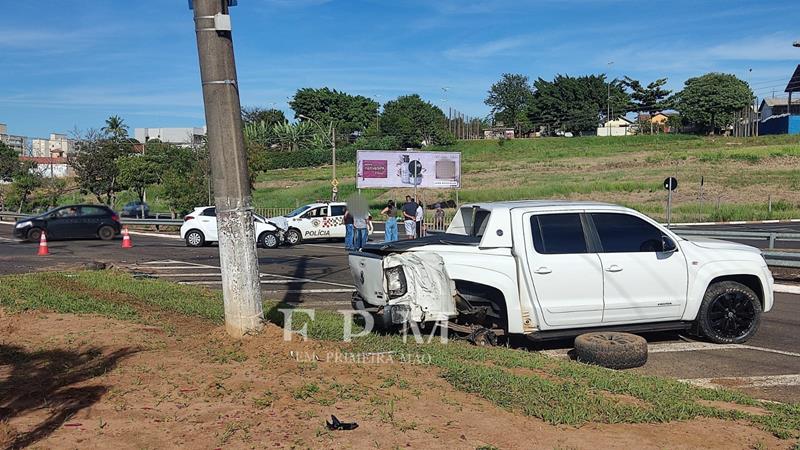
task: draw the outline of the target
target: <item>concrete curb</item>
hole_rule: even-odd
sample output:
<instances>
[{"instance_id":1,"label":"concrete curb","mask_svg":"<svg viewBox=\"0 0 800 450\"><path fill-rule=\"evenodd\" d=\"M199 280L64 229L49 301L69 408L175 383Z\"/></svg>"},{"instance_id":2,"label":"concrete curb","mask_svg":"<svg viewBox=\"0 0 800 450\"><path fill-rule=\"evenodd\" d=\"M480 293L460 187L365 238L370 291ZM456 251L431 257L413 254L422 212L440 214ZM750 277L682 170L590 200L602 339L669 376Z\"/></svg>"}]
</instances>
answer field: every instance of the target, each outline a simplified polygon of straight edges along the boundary
<instances>
[{"instance_id":1,"label":"concrete curb","mask_svg":"<svg viewBox=\"0 0 800 450\"><path fill-rule=\"evenodd\" d=\"M797 294L800 295L800 285L775 284L774 287L774 292L779 293Z\"/></svg>"}]
</instances>

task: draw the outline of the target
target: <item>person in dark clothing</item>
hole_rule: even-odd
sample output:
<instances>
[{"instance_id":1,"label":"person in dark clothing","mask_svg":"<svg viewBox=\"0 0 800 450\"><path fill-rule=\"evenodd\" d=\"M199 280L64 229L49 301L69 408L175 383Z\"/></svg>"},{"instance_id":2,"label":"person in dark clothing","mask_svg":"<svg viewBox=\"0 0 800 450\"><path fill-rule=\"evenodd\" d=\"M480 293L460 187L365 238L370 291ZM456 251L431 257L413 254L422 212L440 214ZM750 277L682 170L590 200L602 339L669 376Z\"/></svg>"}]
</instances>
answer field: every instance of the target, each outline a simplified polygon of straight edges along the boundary
<instances>
[{"instance_id":1,"label":"person in dark clothing","mask_svg":"<svg viewBox=\"0 0 800 450\"><path fill-rule=\"evenodd\" d=\"M413 239L417 237L416 232L416 213L418 205L410 196L406 196L406 202L402 208L406 239Z\"/></svg>"}]
</instances>

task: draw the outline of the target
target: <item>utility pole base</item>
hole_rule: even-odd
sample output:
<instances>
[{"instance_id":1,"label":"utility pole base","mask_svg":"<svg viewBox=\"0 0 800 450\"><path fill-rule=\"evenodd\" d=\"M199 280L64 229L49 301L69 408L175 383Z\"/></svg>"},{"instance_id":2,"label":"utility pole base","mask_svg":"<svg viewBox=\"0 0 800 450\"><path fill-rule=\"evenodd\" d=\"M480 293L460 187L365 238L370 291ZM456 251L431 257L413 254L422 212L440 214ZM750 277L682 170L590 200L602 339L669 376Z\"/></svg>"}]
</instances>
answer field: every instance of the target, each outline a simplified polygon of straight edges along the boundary
<instances>
[{"instance_id":1,"label":"utility pole base","mask_svg":"<svg viewBox=\"0 0 800 450\"><path fill-rule=\"evenodd\" d=\"M248 209L241 208L232 210L217 212L220 256L224 302L226 331L232 336L237 338L260 331L263 327L263 309L261 301L261 287L258 266L252 262L257 260L257 255L253 224L253 213ZM221 205L218 198L217 204Z\"/></svg>"}]
</instances>

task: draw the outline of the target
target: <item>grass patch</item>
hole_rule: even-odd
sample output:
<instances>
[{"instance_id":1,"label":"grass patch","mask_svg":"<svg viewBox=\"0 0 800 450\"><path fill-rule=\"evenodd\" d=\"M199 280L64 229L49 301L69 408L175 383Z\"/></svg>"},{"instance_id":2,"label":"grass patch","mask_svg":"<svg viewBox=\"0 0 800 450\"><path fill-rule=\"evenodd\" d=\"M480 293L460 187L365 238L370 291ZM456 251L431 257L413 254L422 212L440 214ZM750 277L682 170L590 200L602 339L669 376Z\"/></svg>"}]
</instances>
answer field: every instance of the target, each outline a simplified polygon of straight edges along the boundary
<instances>
[{"instance_id":1,"label":"grass patch","mask_svg":"<svg viewBox=\"0 0 800 450\"><path fill-rule=\"evenodd\" d=\"M399 337L370 334L349 343L339 343L341 350L347 352L393 352L398 355L417 355L415 360L429 362L455 388L481 397L509 410L538 418L552 424L581 425L589 422L610 423L636 423L686 420L701 416L732 420L745 420L784 439L800 439L800 404L776 404L760 402L738 392L698 388L669 379L606 369L548 357L538 353L504 348L484 348L453 342L446 345L435 342L423 345L403 342ZM119 272L78 272L74 273L38 273L0 277L0 305L10 311L40 310L69 313L95 313L126 320L141 320L134 306L126 308L116 300L103 295L113 288L132 298L169 312L205 319L218 324L222 322L223 310L219 292L156 280L139 280ZM292 398L328 405L340 398L364 399L369 393L357 385L332 384L323 391L316 383L308 382L291 391ZM332 341L341 339L343 317L335 312L317 311L313 320L299 313L293 316L293 328L299 329L307 323L309 338ZM769 412L762 416L701 405L698 400L721 401L759 407ZM266 302L265 307L267 320L281 326L286 317L278 310L285 305ZM210 357L230 362L240 360L238 348L234 345L210 353ZM405 390L410 387L407 381L396 376L383 378L382 387ZM270 407L274 398L271 392L252 399L260 407ZM632 397L636 402L620 401L616 396ZM393 405L386 409L387 420L391 420ZM238 429L224 434L247 431ZM532 374L518 369L529 369Z\"/></svg>"}]
</instances>

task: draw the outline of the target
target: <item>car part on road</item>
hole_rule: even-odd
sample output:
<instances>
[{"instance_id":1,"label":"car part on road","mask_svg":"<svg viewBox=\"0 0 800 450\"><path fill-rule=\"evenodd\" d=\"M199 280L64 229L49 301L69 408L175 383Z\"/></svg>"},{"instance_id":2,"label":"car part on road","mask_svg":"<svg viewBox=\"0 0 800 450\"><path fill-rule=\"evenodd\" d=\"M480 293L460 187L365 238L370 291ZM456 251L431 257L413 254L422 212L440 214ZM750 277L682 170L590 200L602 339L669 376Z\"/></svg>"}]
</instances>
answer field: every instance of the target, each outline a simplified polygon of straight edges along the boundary
<instances>
[{"instance_id":1,"label":"car part on road","mask_svg":"<svg viewBox=\"0 0 800 450\"><path fill-rule=\"evenodd\" d=\"M335 416L331 414L331 422L326 421L326 425L329 430L353 430L359 427L358 423L354 422L342 422Z\"/></svg>"},{"instance_id":2,"label":"car part on road","mask_svg":"<svg viewBox=\"0 0 800 450\"><path fill-rule=\"evenodd\" d=\"M101 226L98 230L97 235L98 233L98 237L102 240L112 240L115 234L115 230L112 227L108 226Z\"/></svg>"},{"instance_id":3,"label":"car part on road","mask_svg":"<svg viewBox=\"0 0 800 450\"><path fill-rule=\"evenodd\" d=\"M285 236L286 242L290 245L296 245L302 242L302 235L298 229L292 228L287 231Z\"/></svg>"},{"instance_id":4,"label":"car part on road","mask_svg":"<svg viewBox=\"0 0 800 450\"><path fill-rule=\"evenodd\" d=\"M759 327L761 319L761 304L759 298L752 289L740 283L732 281L724 281L711 284L707 290L699 310L697 320L699 331L712 342L724 344L739 344L746 341L755 334Z\"/></svg>"},{"instance_id":5,"label":"car part on road","mask_svg":"<svg viewBox=\"0 0 800 450\"><path fill-rule=\"evenodd\" d=\"M260 243L266 248L271 249L277 248L279 246L280 240L278 235L279 234L275 233L266 232L261 234L259 238Z\"/></svg>"},{"instance_id":6,"label":"car part on road","mask_svg":"<svg viewBox=\"0 0 800 450\"><path fill-rule=\"evenodd\" d=\"M593 364L612 369L625 369L639 367L647 363L648 352L646 340L639 336L627 333L611 332L584 333L576 338L574 344L577 360L584 363Z\"/></svg>"},{"instance_id":7,"label":"car part on road","mask_svg":"<svg viewBox=\"0 0 800 450\"><path fill-rule=\"evenodd\" d=\"M186 233L185 241L187 246L192 247L202 247L205 243L205 238L202 232L198 230L191 230Z\"/></svg>"}]
</instances>

